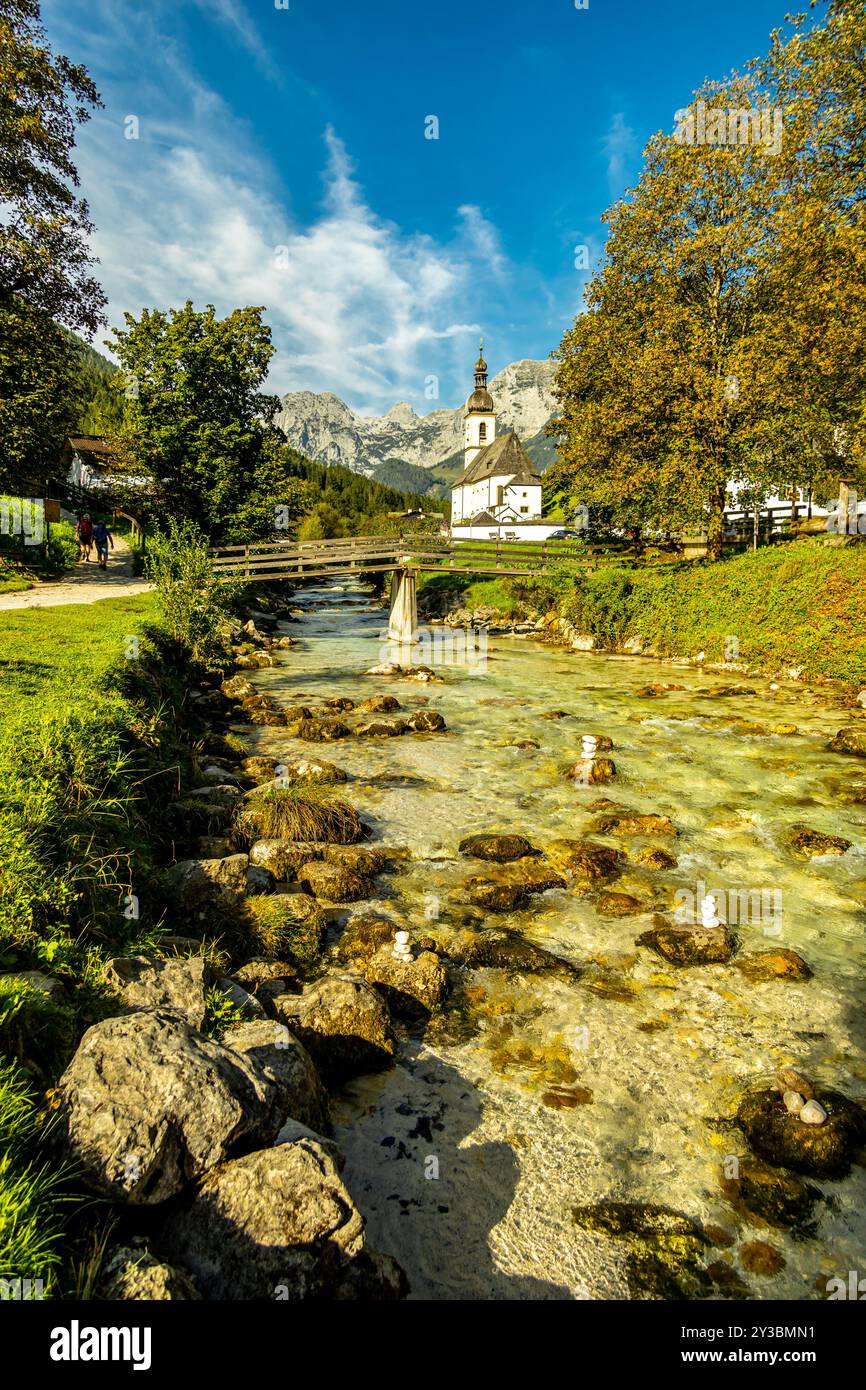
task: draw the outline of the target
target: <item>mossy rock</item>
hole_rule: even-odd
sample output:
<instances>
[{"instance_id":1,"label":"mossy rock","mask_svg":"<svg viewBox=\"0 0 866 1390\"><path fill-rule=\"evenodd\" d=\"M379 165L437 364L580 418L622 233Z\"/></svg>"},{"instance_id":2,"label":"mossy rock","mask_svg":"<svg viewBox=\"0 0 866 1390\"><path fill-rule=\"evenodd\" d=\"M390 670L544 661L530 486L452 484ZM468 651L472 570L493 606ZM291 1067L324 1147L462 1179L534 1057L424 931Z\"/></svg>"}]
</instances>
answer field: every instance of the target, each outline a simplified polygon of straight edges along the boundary
<instances>
[{"instance_id":1,"label":"mossy rock","mask_svg":"<svg viewBox=\"0 0 866 1390\"><path fill-rule=\"evenodd\" d=\"M712 929L692 928L677 928L665 925L655 927L637 937L636 944L647 947L675 966L682 967L725 963L729 961L736 947L736 938L726 927L720 927Z\"/></svg>"},{"instance_id":2,"label":"mossy rock","mask_svg":"<svg viewBox=\"0 0 866 1390\"><path fill-rule=\"evenodd\" d=\"M823 1125L808 1125L787 1111L777 1090L764 1090L745 1095L738 1106L737 1120L754 1151L769 1162L815 1178L842 1178L848 1173L858 1151L866 1141L866 1112L858 1105L835 1091L816 1089L816 1098L827 1112L828 1118Z\"/></svg>"},{"instance_id":3,"label":"mossy rock","mask_svg":"<svg viewBox=\"0 0 866 1390\"><path fill-rule=\"evenodd\" d=\"M798 855L808 859L830 855L841 856L851 847L851 842L843 837L813 830L805 826L800 825L792 828L790 839L791 846Z\"/></svg>"},{"instance_id":4,"label":"mossy rock","mask_svg":"<svg viewBox=\"0 0 866 1390\"><path fill-rule=\"evenodd\" d=\"M488 833L472 835L463 839L458 847L461 854L479 859L501 863L511 862L536 853L535 849L526 838L517 834L505 833Z\"/></svg>"},{"instance_id":5,"label":"mossy rock","mask_svg":"<svg viewBox=\"0 0 866 1390\"><path fill-rule=\"evenodd\" d=\"M815 1228L814 1207L823 1198L820 1190L804 1182L794 1174L772 1166L758 1159L748 1158L740 1161L738 1178L730 1178L723 1172L720 1181L721 1189L737 1211L750 1221L802 1235L813 1235Z\"/></svg>"},{"instance_id":6,"label":"mossy rock","mask_svg":"<svg viewBox=\"0 0 866 1390\"><path fill-rule=\"evenodd\" d=\"M812 971L802 957L795 951L784 948L740 956L733 964L751 983L763 983L778 980L797 982L807 982L812 976Z\"/></svg>"},{"instance_id":7,"label":"mossy rock","mask_svg":"<svg viewBox=\"0 0 866 1390\"><path fill-rule=\"evenodd\" d=\"M573 1208L573 1222L584 1230L597 1232L628 1243L631 1248L624 1264L631 1297L641 1299L679 1300L706 1297L712 1292L712 1283L701 1262L711 1243L699 1223L686 1215L656 1204L605 1202Z\"/></svg>"}]
</instances>

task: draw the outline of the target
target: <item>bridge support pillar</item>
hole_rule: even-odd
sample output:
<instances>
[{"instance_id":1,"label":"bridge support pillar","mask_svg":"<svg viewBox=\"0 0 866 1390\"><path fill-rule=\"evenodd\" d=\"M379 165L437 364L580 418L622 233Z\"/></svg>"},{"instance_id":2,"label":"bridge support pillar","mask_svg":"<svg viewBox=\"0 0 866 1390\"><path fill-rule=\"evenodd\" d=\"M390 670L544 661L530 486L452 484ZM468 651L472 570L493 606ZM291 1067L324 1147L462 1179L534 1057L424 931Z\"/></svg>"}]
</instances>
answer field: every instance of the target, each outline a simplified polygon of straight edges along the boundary
<instances>
[{"instance_id":1,"label":"bridge support pillar","mask_svg":"<svg viewBox=\"0 0 866 1390\"><path fill-rule=\"evenodd\" d=\"M398 569L393 572L391 582L391 595L388 636L390 641L408 646L416 641L418 625L416 582L414 570Z\"/></svg>"}]
</instances>

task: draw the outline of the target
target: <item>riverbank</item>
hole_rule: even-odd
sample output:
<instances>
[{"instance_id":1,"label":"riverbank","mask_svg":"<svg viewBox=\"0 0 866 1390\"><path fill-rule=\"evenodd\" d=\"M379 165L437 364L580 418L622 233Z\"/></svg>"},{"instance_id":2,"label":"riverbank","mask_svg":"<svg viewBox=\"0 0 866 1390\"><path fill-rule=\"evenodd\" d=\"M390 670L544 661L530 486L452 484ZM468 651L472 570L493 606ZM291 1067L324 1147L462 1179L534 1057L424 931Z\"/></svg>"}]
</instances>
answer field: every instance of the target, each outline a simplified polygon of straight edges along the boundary
<instances>
[{"instance_id":1,"label":"riverbank","mask_svg":"<svg viewBox=\"0 0 866 1390\"><path fill-rule=\"evenodd\" d=\"M53 1245L54 1290L117 1298L482 1298L811 1298L861 1247L866 1174L859 1161L866 1094L862 920L866 905L866 782L856 714L807 698L796 680L735 685L698 671L672 681L662 663L493 639L482 663L402 669L390 663L380 607L364 585L335 583L257 606L228 625L225 669L194 672L167 649L141 647L133 689L110 694L127 721L122 746L157 762L108 767L104 782L82 776L81 748L52 721L33 746L66 751L35 768L28 754L4 814L47 804L46 839L91 845L84 831L112 824L118 868L93 891L73 881L65 900L40 899L5 978L67 1019L66 1035L7 1030L3 1045L39 1090L48 1084L52 1163L75 1163L74 1192L99 1198L85 1231L74 1219ZM778 1128L779 1076L796 1069L830 1126ZM712 930L677 919L677 898L702 884L720 887L731 914ZM52 1230L33 1182L27 1229ZM19 641L20 682L32 681L32 641ZM588 770L581 749L585 734L596 741ZM115 615L112 642L132 615ZM165 704L169 672L180 697Z\"/></svg>"},{"instance_id":2,"label":"riverbank","mask_svg":"<svg viewBox=\"0 0 866 1390\"><path fill-rule=\"evenodd\" d=\"M533 628L550 640L582 650L603 650L727 665L740 672L842 683L856 692L866 686L866 544L841 537L767 548L713 564L698 562L630 567L612 565L585 576L551 576L536 581L502 578L469 584L459 576L425 576L418 589L422 615L458 624L478 622Z\"/></svg>"}]
</instances>

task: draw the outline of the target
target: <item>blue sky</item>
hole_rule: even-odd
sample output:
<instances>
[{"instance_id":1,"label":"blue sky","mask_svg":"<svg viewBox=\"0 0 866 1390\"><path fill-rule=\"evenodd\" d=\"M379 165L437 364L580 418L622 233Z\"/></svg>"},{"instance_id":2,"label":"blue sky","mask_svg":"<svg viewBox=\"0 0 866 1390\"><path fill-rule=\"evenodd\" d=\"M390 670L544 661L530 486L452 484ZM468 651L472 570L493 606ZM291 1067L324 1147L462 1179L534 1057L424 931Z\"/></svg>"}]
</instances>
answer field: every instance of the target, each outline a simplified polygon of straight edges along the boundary
<instances>
[{"instance_id":1,"label":"blue sky","mask_svg":"<svg viewBox=\"0 0 866 1390\"><path fill-rule=\"evenodd\" d=\"M603 244L602 212L636 178L642 147L654 131L674 129L674 115L705 77L720 78L766 50L769 32L783 24L786 0L727 0L723 6L668 0L593 0L581 11L572 0L287 0L147 0L44 0L43 12L51 43L89 68L106 104L79 136L78 166L97 229L94 242L113 323L144 305L166 308L189 299L225 312L239 304L263 304L279 350L271 368L271 390L330 390L364 413L381 413L402 398L421 413L465 399L480 332L493 373L515 359L547 357L580 306L585 274L575 269L575 247L585 245L596 258ZM438 139L424 138L430 116L438 119Z\"/></svg>"}]
</instances>

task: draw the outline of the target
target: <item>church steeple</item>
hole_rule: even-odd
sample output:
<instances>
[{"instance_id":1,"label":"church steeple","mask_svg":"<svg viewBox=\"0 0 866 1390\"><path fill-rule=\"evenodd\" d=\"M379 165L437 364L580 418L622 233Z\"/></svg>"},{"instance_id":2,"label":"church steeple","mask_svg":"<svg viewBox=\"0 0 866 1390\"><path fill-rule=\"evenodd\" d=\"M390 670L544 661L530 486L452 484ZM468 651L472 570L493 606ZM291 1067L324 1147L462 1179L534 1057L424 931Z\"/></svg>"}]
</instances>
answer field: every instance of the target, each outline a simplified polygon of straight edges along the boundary
<instances>
[{"instance_id":1,"label":"church steeple","mask_svg":"<svg viewBox=\"0 0 866 1390\"><path fill-rule=\"evenodd\" d=\"M467 400L465 416L464 468L468 468L480 451L494 440L496 428L496 417L493 399L488 389L488 368L484 356L484 342L481 338L479 357L475 365L475 389Z\"/></svg>"}]
</instances>

